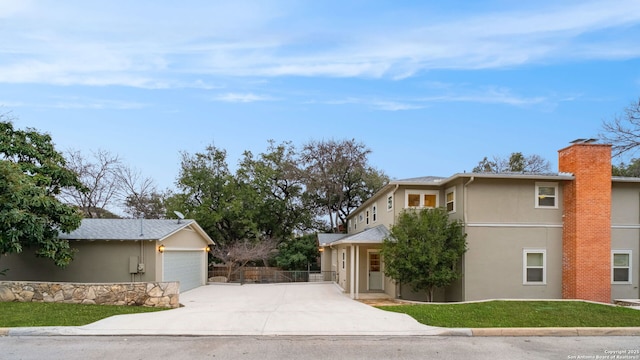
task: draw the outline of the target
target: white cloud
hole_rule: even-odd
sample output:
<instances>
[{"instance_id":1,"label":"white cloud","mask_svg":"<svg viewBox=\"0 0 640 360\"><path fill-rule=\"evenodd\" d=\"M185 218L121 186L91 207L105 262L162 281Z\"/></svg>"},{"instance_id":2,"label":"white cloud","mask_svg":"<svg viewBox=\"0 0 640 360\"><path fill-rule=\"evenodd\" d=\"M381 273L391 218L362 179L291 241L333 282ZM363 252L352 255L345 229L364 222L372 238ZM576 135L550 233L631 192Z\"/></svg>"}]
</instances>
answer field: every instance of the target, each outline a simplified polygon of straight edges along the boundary
<instances>
[{"instance_id":1,"label":"white cloud","mask_svg":"<svg viewBox=\"0 0 640 360\"><path fill-rule=\"evenodd\" d=\"M221 94L213 97L212 100L216 101L238 103L246 103L264 101L273 101L277 99L269 96L263 95L258 95L251 93L227 93L225 94Z\"/></svg>"},{"instance_id":2,"label":"white cloud","mask_svg":"<svg viewBox=\"0 0 640 360\"><path fill-rule=\"evenodd\" d=\"M266 3L259 1L221 2L194 2L190 6L156 5L143 2L129 2L87 5L83 2L61 4L41 0L26 6L15 0L0 5L0 17L8 18L3 25L3 48L0 52L0 83L42 83L62 85L118 85L143 88L175 88L185 86L184 75L200 79L227 77L280 77L284 76L385 78L402 80L433 69L468 69L512 67L530 63L590 59L624 59L640 57L640 37L635 36L640 25L640 3L636 0L573 2L544 2L527 10L440 14L425 13L421 20L382 23L337 21L334 28L318 19L299 19L307 10L298 3ZM263 101L261 97L229 96L227 101ZM336 14L327 15L329 23ZM412 8L398 8L409 13Z\"/></svg>"}]
</instances>

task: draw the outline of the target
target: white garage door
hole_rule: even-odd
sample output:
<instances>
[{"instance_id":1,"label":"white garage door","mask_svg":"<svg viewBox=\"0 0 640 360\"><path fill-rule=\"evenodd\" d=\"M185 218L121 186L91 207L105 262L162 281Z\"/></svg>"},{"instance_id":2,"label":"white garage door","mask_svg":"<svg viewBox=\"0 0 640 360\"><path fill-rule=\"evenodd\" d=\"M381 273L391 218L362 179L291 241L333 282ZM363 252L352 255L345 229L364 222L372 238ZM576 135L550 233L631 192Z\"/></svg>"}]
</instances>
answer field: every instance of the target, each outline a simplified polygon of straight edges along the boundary
<instances>
[{"instance_id":1,"label":"white garage door","mask_svg":"<svg viewBox=\"0 0 640 360\"><path fill-rule=\"evenodd\" d=\"M203 285L205 272L203 259L204 251L165 251L164 255L164 264L163 281L180 281L180 291L183 292Z\"/></svg>"}]
</instances>

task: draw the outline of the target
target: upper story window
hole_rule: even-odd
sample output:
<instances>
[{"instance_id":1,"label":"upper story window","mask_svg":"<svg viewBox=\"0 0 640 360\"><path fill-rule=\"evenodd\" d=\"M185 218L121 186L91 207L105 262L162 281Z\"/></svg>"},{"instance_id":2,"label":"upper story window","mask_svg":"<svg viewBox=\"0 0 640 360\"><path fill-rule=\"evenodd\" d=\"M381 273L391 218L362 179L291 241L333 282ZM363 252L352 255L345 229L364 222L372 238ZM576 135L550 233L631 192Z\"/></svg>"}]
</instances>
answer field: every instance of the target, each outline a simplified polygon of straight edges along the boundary
<instances>
[{"instance_id":1,"label":"upper story window","mask_svg":"<svg viewBox=\"0 0 640 360\"><path fill-rule=\"evenodd\" d=\"M393 208L393 194L389 194L387 197L387 211L391 211Z\"/></svg>"},{"instance_id":2,"label":"upper story window","mask_svg":"<svg viewBox=\"0 0 640 360\"><path fill-rule=\"evenodd\" d=\"M525 249L523 252L523 284L537 284L542 285L546 284L546 249Z\"/></svg>"},{"instance_id":3,"label":"upper story window","mask_svg":"<svg viewBox=\"0 0 640 360\"><path fill-rule=\"evenodd\" d=\"M558 183L546 183L538 182L535 186L535 208L558 208Z\"/></svg>"},{"instance_id":4,"label":"upper story window","mask_svg":"<svg viewBox=\"0 0 640 360\"><path fill-rule=\"evenodd\" d=\"M366 210L366 224L369 224L369 210Z\"/></svg>"},{"instance_id":5,"label":"upper story window","mask_svg":"<svg viewBox=\"0 0 640 360\"><path fill-rule=\"evenodd\" d=\"M377 204L374 204L372 207L372 221L375 222L377 221Z\"/></svg>"},{"instance_id":6,"label":"upper story window","mask_svg":"<svg viewBox=\"0 0 640 360\"><path fill-rule=\"evenodd\" d=\"M438 206L438 191L426 190L421 191L417 190L406 190L405 194L405 201L406 207L423 208L434 208Z\"/></svg>"},{"instance_id":7,"label":"upper story window","mask_svg":"<svg viewBox=\"0 0 640 360\"><path fill-rule=\"evenodd\" d=\"M455 200L456 195L456 191L455 186L451 188L447 189L445 193L446 204L446 208L448 212L452 213L456 211Z\"/></svg>"},{"instance_id":8,"label":"upper story window","mask_svg":"<svg viewBox=\"0 0 640 360\"><path fill-rule=\"evenodd\" d=\"M363 215L361 212L358 216L358 222L363 222L364 218L363 219Z\"/></svg>"},{"instance_id":9,"label":"upper story window","mask_svg":"<svg viewBox=\"0 0 640 360\"><path fill-rule=\"evenodd\" d=\"M631 273L631 250L612 250L612 283L623 283L628 284L632 282Z\"/></svg>"}]
</instances>

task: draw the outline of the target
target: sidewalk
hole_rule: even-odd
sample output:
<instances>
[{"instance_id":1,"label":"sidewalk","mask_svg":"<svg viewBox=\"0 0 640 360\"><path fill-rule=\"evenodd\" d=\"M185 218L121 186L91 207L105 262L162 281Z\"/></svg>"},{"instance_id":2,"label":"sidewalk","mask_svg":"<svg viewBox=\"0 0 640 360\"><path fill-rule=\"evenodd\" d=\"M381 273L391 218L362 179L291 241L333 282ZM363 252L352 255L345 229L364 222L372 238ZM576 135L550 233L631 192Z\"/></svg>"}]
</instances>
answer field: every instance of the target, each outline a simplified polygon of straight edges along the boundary
<instances>
[{"instance_id":1,"label":"sidewalk","mask_svg":"<svg viewBox=\"0 0 640 360\"><path fill-rule=\"evenodd\" d=\"M326 283L243 285L214 285L204 286L181 294L181 308L160 312L113 316L84 326L72 327L49 327L0 329L0 336L79 335L120 335L124 336L147 335L181 335L188 336L235 335L268 336L291 335L314 336L361 336L365 335L420 336L573 336L596 335L600 336L623 335L640 336L640 328L593 328L475 329L450 329L422 325L408 315L380 310L345 296L334 284Z\"/></svg>"}]
</instances>

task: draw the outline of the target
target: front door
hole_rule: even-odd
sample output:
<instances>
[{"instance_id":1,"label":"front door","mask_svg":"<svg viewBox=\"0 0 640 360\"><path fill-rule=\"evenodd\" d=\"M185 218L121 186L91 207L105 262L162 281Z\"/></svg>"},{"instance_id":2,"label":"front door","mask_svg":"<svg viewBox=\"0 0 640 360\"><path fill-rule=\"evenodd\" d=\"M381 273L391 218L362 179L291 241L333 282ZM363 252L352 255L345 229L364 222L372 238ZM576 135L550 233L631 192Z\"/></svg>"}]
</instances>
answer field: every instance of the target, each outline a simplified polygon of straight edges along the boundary
<instances>
[{"instance_id":1,"label":"front door","mask_svg":"<svg viewBox=\"0 0 640 360\"><path fill-rule=\"evenodd\" d=\"M369 279L368 290L382 290L382 280L383 278L381 268L381 259L379 251L369 251L368 254L368 269Z\"/></svg>"}]
</instances>

